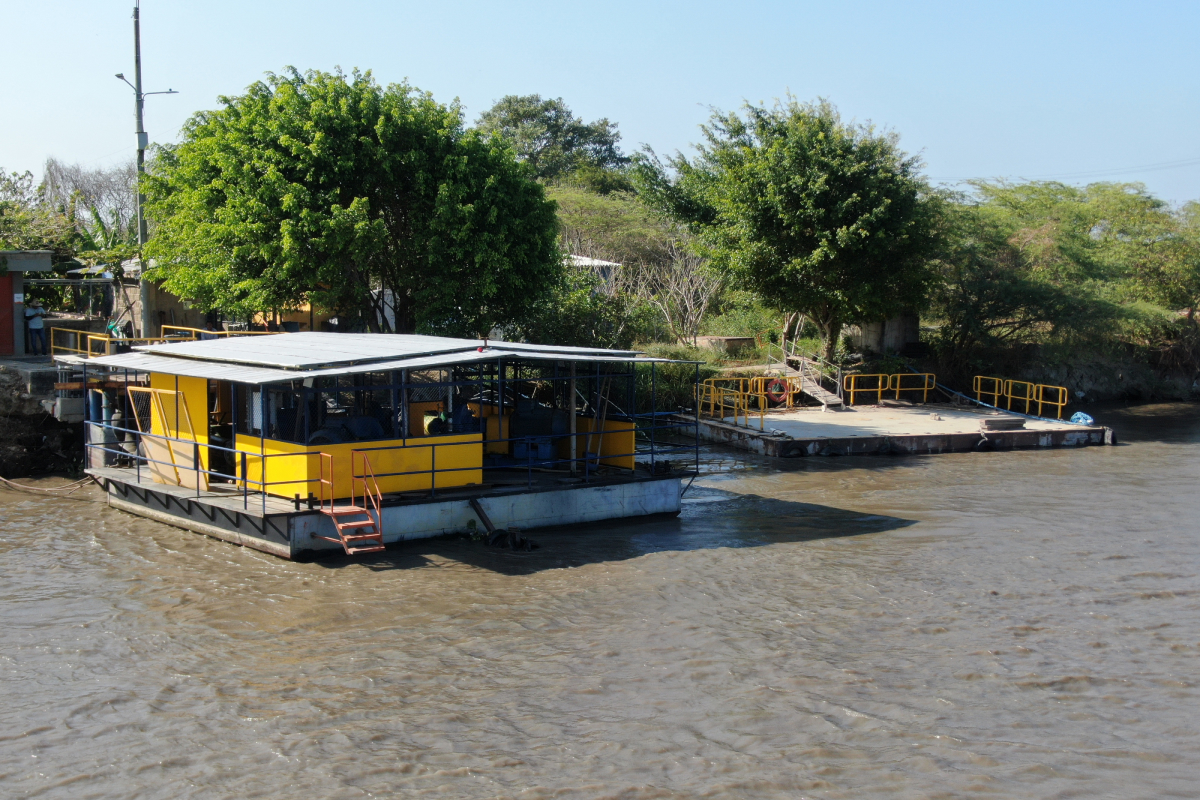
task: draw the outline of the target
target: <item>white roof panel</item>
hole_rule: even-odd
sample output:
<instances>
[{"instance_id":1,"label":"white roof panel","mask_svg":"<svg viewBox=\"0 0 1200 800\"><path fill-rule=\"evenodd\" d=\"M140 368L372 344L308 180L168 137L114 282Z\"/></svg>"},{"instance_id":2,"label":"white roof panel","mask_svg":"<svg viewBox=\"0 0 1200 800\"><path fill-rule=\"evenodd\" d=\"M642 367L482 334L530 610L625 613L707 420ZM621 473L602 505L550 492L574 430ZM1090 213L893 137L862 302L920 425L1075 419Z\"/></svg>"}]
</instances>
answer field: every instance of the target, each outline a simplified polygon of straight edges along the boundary
<instances>
[{"instance_id":1,"label":"white roof panel","mask_svg":"<svg viewBox=\"0 0 1200 800\"><path fill-rule=\"evenodd\" d=\"M133 352L90 359L86 364L115 369L124 369L253 384L265 384L321 377L407 369L423 369L509 359L550 361L664 363L672 360L623 355L621 351L612 351L615 355L573 354L567 355L548 352L518 351L488 347L452 353L356 364L313 370L290 370L192 358L183 358L151 352Z\"/></svg>"},{"instance_id":2,"label":"white roof panel","mask_svg":"<svg viewBox=\"0 0 1200 800\"><path fill-rule=\"evenodd\" d=\"M473 351L485 346L505 350L566 356L589 355L614 357L622 360L636 356L637 351L627 351L517 343L404 334L360 334L304 332L220 338L208 340L135 346L139 352L182 358L296 370L309 370Z\"/></svg>"}]
</instances>

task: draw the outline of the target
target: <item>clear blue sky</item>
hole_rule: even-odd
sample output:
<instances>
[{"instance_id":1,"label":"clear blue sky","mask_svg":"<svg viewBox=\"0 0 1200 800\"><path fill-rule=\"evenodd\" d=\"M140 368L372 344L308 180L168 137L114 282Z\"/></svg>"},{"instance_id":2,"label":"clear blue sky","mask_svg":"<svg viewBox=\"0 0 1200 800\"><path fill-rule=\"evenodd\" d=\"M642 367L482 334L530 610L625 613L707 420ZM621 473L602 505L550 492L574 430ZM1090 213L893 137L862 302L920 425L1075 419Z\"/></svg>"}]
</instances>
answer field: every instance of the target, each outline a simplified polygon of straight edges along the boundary
<instances>
[{"instance_id":1,"label":"clear blue sky","mask_svg":"<svg viewBox=\"0 0 1200 800\"><path fill-rule=\"evenodd\" d=\"M709 2L507 3L462 1L456 3L282 0L143 0L143 75L147 91L175 88L182 94L149 98L146 124L152 141L173 141L186 117L287 64L303 69L370 68L382 83L407 80L445 102L459 97L470 121L505 93L560 96L587 121L602 116L619 123L627 152L647 143L661 153L687 149L712 107L731 110L744 100L769 102L789 91L804 100L827 97L847 116L897 130L907 151L921 153L931 178L998 177L1041 179L1142 181L1156 194L1175 203L1200 198L1200 46L1200 2ZM98 167L133 156L133 92L112 75L133 75L131 0L5 0L0 10L3 121L0 125L0 168L38 173L47 156Z\"/></svg>"}]
</instances>

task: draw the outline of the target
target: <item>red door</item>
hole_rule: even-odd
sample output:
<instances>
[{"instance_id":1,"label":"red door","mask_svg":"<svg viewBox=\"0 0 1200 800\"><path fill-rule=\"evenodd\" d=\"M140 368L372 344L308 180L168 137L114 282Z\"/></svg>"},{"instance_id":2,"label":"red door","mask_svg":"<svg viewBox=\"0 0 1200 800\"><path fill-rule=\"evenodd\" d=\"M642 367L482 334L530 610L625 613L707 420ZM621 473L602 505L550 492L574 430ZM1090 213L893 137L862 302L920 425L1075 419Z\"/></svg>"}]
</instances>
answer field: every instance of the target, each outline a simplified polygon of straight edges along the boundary
<instances>
[{"instance_id":1,"label":"red door","mask_svg":"<svg viewBox=\"0 0 1200 800\"><path fill-rule=\"evenodd\" d=\"M11 274L5 274L0 280L0 354L7 355L14 354L14 322L13 283Z\"/></svg>"}]
</instances>

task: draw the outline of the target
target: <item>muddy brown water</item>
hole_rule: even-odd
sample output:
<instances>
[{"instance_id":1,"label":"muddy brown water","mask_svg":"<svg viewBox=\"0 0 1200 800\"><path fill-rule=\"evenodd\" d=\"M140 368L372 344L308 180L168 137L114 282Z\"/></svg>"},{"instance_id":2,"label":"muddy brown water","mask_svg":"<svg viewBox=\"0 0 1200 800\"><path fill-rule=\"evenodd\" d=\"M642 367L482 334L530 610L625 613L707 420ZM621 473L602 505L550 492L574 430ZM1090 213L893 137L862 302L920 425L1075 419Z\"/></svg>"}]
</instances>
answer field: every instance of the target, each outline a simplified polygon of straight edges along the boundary
<instances>
[{"instance_id":1,"label":"muddy brown water","mask_svg":"<svg viewBox=\"0 0 1200 800\"><path fill-rule=\"evenodd\" d=\"M543 548L532 554L501 553L467 542L411 542L372 560L292 563L109 510L92 489L75 501L0 492L0 797L13 798L359 798L395 796L621 798L1195 797L1200 785L1200 408L1167 404L1100 413L1126 443L1112 448L920 457L801 460L778 465L712 451L679 519L534 533Z\"/></svg>"}]
</instances>

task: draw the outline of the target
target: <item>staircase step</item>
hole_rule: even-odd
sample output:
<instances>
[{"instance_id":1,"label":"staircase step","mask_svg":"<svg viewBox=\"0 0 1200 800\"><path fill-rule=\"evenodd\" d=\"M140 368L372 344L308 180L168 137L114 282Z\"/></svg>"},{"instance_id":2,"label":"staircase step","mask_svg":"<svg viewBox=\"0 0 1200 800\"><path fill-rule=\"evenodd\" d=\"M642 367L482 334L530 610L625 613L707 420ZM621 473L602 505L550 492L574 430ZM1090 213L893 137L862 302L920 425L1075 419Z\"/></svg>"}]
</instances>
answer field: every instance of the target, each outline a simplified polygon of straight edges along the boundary
<instances>
[{"instance_id":1,"label":"staircase step","mask_svg":"<svg viewBox=\"0 0 1200 800\"><path fill-rule=\"evenodd\" d=\"M345 522L335 521L335 525L339 530L348 528L363 527L370 526L374 527L375 523L374 519L369 519L365 520L358 520Z\"/></svg>"},{"instance_id":2,"label":"staircase step","mask_svg":"<svg viewBox=\"0 0 1200 800\"><path fill-rule=\"evenodd\" d=\"M331 516L339 516L359 514L364 514L368 513L368 509L356 506L340 506L335 507L331 510L325 510L324 513Z\"/></svg>"},{"instance_id":3,"label":"staircase step","mask_svg":"<svg viewBox=\"0 0 1200 800\"><path fill-rule=\"evenodd\" d=\"M382 545L375 545L377 546L354 547L347 546L345 549L347 554L352 555L363 553L381 552L387 549Z\"/></svg>"},{"instance_id":4,"label":"staircase step","mask_svg":"<svg viewBox=\"0 0 1200 800\"><path fill-rule=\"evenodd\" d=\"M382 536L377 532L373 532L368 534L349 534L341 536L344 542L349 542L373 540L382 543Z\"/></svg>"}]
</instances>

